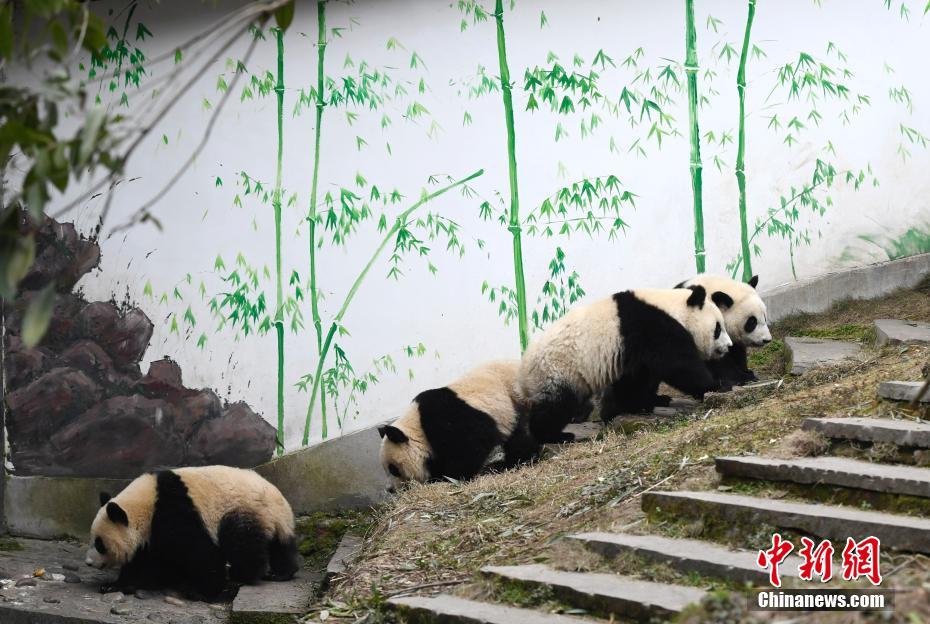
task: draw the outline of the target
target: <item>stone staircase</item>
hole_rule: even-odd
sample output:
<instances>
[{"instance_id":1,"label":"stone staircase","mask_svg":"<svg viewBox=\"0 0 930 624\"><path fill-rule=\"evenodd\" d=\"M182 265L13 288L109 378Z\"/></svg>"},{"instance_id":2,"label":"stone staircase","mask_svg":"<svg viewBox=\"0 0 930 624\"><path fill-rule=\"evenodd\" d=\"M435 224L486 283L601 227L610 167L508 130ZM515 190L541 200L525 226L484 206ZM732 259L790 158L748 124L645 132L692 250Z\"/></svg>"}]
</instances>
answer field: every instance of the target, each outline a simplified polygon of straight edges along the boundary
<instances>
[{"instance_id":1,"label":"stone staircase","mask_svg":"<svg viewBox=\"0 0 930 624\"><path fill-rule=\"evenodd\" d=\"M716 491L645 491L640 502L650 521L647 526L656 530L665 524L703 524L706 533L723 542L731 542L733 527L784 530L789 535L809 535L843 544L848 537L878 536L884 549L930 554L930 518L865 509L852 505L872 494L921 499L930 507L930 468L871 462L849 457L826 456L785 459L754 456L716 456L715 465L722 482L746 484L749 491L759 490L759 496L732 492L733 486L723 485ZM599 555L606 563L632 556L638 561L659 564L686 578L698 578L698 585L646 581L615 573L566 571L540 564L485 567L481 574L496 582L543 590L584 618L447 596L393 598L387 602L417 621L487 623L520 622L541 623L597 622L603 618L640 621L667 620L703 598L713 578L745 586L768 586L768 572L756 563L758 551L733 548L732 544L651 534L587 532L566 536L565 540ZM886 418L807 418L801 427L837 442L885 443L910 451L930 450L930 423ZM861 345L806 338L785 340L792 353L792 374L802 374L814 367L862 356ZM875 323L877 344L930 343L930 325L880 319ZM908 402L919 392L920 382L886 381L878 389L879 397ZM808 500L805 493L824 487L849 491L852 504L825 504ZM781 578L797 578L800 559L792 554L780 567ZM765 495L765 488L791 485L793 499ZM583 438L598 434L597 426L579 430Z\"/></svg>"}]
</instances>

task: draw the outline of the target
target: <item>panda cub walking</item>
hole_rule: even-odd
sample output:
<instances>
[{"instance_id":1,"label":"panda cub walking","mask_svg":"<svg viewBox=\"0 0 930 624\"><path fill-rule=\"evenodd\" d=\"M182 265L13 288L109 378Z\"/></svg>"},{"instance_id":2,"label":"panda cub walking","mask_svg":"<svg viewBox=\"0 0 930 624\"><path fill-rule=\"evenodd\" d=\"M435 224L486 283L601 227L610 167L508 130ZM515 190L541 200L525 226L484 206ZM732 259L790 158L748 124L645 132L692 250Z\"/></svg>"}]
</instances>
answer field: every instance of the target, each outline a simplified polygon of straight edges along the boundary
<instances>
[{"instance_id":1,"label":"panda cub walking","mask_svg":"<svg viewBox=\"0 0 930 624\"><path fill-rule=\"evenodd\" d=\"M265 578L271 580L289 580L299 568L294 517L290 506L279 490L253 471L223 466L181 468L146 474L137 478L115 497L101 493L101 507L91 527L91 546L86 557L87 566L121 569L114 589L129 591L140 588L172 587L195 591L202 599L215 599L223 590L227 579L226 566L230 566L229 575L235 582L250 583Z\"/></svg>"},{"instance_id":2,"label":"panda cub walking","mask_svg":"<svg viewBox=\"0 0 930 624\"><path fill-rule=\"evenodd\" d=\"M378 428L382 439L380 453L382 465L395 487L410 481L423 483L448 477L463 480L476 476L486 464L495 448L502 447L505 455L503 467L510 467L533 457L538 449L529 436L522 415L522 398L518 395L516 384L519 361L493 361L479 366L447 386L425 391L416 396L405 414L391 424Z\"/></svg>"},{"instance_id":3,"label":"panda cub walking","mask_svg":"<svg viewBox=\"0 0 930 624\"><path fill-rule=\"evenodd\" d=\"M609 298L570 311L533 342L524 355L519 373L519 386L528 406L530 434L540 443L570 441L574 435L562 431L565 425L588 409L589 398L615 384L625 375L637 380L639 388L625 387L623 392L642 392L653 395L661 381L697 398L718 387L704 360L722 357L731 345L720 310L708 297L704 287L696 286L691 289L640 289L621 292Z\"/></svg>"}]
</instances>

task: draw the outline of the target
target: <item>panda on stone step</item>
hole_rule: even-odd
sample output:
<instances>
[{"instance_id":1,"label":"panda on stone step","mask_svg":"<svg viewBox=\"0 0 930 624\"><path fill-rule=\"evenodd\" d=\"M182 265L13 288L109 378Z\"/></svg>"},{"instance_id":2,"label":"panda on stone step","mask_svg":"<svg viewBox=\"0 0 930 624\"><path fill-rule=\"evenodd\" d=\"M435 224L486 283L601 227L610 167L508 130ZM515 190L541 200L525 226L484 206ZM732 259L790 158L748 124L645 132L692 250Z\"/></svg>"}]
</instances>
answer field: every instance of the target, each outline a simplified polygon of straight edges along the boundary
<instances>
[{"instance_id":1,"label":"panda on stone step","mask_svg":"<svg viewBox=\"0 0 930 624\"><path fill-rule=\"evenodd\" d=\"M723 277L704 274L678 284L676 288L685 289L700 286L706 290L723 315L726 330L734 344L723 358L708 360L706 364L718 385L718 390L728 391L735 385L741 385L758 379L748 367L746 346L762 346L771 341L771 334L767 325L766 306L754 288L758 283L758 276L753 276L747 284ZM641 379L625 373L619 380L600 397L600 412L603 419L608 420L621 413L651 412L656 406L668 406L671 398L666 395L658 395L658 386L652 387Z\"/></svg>"},{"instance_id":2,"label":"panda on stone step","mask_svg":"<svg viewBox=\"0 0 930 624\"><path fill-rule=\"evenodd\" d=\"M592 304L574 309L556 322L531 344L524 355L519 373L519 388L527 403L530 433L539 443L569 441L575 436L562 431L565 425L586 415L590 399L614 384L627 374L642 383L643 389L632 387L624 391L655 395L659 383L663 381L697 398L718 387L704 361L725 354L731 344L721 312L700 286L692 290L674 289L638 289L621 292Z\"/></svg>"},{"instance_id":3,"label":"panda on stone step","mask_svg":"<svg viewBox=\"0 0 930 624\"><path fill-rule=\"evenodd\" d=\"M773 339L767 323L767 312L765 304L757 292L758 276L753 276L746 284L729 278L704 274L682 282L675 288L688 288L700 286L706 290L722 312L727 331L733 342L729 351L723 358L709 363L712 374L723 386L741 385L758 380L756 376L748 367L747 347L753 346L758 347L766 345Z\"/></svg>"},{"instance_id":4,"label":"panda on stone step","mask_svg":"<svg viewBox=\"0 0 930 624\"><path fill-rule=\"evenodd\" d=\"M526 425L521 416L522 401L515 388L519 361L496 361L481 365L447 386L422 392L416 396L405 414L391 424L377 428L382 439L380 454L382 466L392 481L391 492L404 483L412 481L423 483L448 477L458 480L471 479L483 469L496 448L503 447L504 455L503 467L510 467L533 457L538 449L528 435Z\"/></svg>"},{"instance_id":5,"label":"panda on stone step","mask_svg":"<svg viewBox=\"0 0 930 624\"><path fill-rule=\"evenodd\" d=\"M289 580L299 568L294 517L290 506L278 489L253 471L223 466L181 468L141 475L115 497L101 493L101 507L91 527L91 545L86 557L87 565L99 568L120 568L116 586L104 586L100 590L132 592L136 589L178 588L190 591L194 597L213 600L223 591L227 578L226 567L228 562L230 579L248 584L263 578L270 580Z\"/></svg>"}]
</instances>

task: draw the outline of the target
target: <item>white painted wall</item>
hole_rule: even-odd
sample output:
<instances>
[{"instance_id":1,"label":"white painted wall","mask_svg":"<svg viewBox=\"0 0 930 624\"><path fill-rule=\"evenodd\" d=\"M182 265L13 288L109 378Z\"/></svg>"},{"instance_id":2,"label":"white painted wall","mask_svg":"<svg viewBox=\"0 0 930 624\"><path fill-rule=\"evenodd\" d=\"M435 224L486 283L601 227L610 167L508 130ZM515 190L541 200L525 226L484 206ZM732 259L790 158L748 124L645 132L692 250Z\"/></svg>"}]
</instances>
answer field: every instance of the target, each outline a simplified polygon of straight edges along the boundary
<instances>
[{"instance_id":1,"label":"white painted wall","mask_svg":"<svg viewBox=\"0 0 930 624\"><path fill-rule=\"evenodd\" d=\"M907 22L877 0L759 2L752 37L768 56L749 61L747 173L750 224L807 177L818 149L831 138L838 170L870 164L881 185L854 192L838 181L830 210L821 218L801 217L823 236L795 250L798 278L816 275L843 264L885 259L856 238L863 234L899 234L912 226L930 224L928 151L916 145L906 163L896 152L901 122L930 134L930 86L925 78L928 27L916 3ZM605 116L605 126L593 137L581 140L577 118L563 120L571 138L554 142L555 116L547 111L525 112L524 69L545 63L550 50L568 64L576 52L588 62L600 48L618 63L637 47L645 48L642 62L653 67L684 58L684 2L518 1L505 15L510 70L515 81L516 130L522 211L526 214L559 187L584 176L616 174L638 197L636 210L625 214L630 230L617 241L526 237L524 243L528 298L532 309L556 245L562 246L590 298L628 287L672 285L694 273L685 93L669 109L682 133L642 159L624 151L634 137L626 122ZM157 328L146 361L168 355L181 362L189 386L213 385L232 400L245 399L273 423L275 411L275 340L273 334L237 339L230 329L218 331L196 289L202 279L211 296L223 289L213 264L219 253L230 267L240 250L253 264L275 268L271 205L234 207L236 172L244 170L270 184L274 177L275 106L273 97L240 103L236 96L223 113L205 150L154 210L164 229L143 225L103 240L103 269L81 282L89 298L127 297L149 313ZM480 63L493 77L498 74L494 24L486 21L460 32L461 14L448 2L420 0L328 4L328 24L348 28L327 49L328 71L339 74L346 55L411 76L410 55L415 50L426 63L427 94L418 97L441 127L435 138L428 137L429 122L405 123L402 107L387 106L394 123L382 133L378 115L360 111L360 120L350 128L342 111L328 110L324 119L321 193L352 182L357 171L382 188L399 188L412 202L433 173L461 177L483 167L474 189L494 202L508 194L503 111L499 92L472 101L457 92ZM417 391L446 383L481 360L519 355L516 325L505 326L481 292L481 283L513 284L510 237L505 227L478 219L479 200L449 193L431 207L461 224L468 253L459 259L435 245L430 258L439 273L431 276L423 260L409 258L401 281L387 280L388 260L382 256L343 320L352 335L340 341L359 372L380 354L394 352L400 369L362 397L346 431L398 415ZM298 195L297 206L286 210L284 232L285 271L307 276L307 238L304 220L310 191L313 125L312 110L291 116L299 91L315 80L316 3L299 2L294 23L286 35L284 186ZM783 97L766 98L775 83L775 67L796 59L801 49L825 59L829 40L843 49L856 76L846 82L871 97L871 104L847 127L837 121L838 106L822 104L823 123L790 148L766 126L771 112L781 113ZM215 86L226 57L241 58L248 42L242 40L195 84L131 159L129 181L119 186L104 235L161 187L195 147L211 114L201 104L220 100ZM699 61L718 73L710 103L699 112L702 130L737 132L736 63L718 59L718 40L740 47L746 2L697 1ZM739 249L734 143L722 148L704 146L704 198L708 271L721 272ZM152 59L220 19L223 10L198 3L167 2L138 14L154 36L140 45ZM323 245L319 269L325 326L380 237L370 222L344 249ZM287 335L287 438L289 447L298 445L308 397L292 385L315 365L315 340L309 322L301 333ZM786 243L763 237L754 267L767 287L792 279ZM604 73L602 88L615 98L633 75L621 67ZM276 47L271 39L259 44L250 71L274 68ZM74 213L83 231L93 229L103 203L100 197ZM889 99L888 88L904 84L912 93L913 113ZM428 356L408 362L397 349L422 341ZM189 302L199 322L188 338L181 317ZM149 94L130 91L130 114L149 102ZM150 67L150 81L172 70L171 62ZM708 13L723 21L718 35L706 27ZM181 337L169 331L172 312L181 324ZM390 36L400 41L406 50L386 50ZM607 148L611 134L622 148L618 156ZM712 164L715 152L728 164L721 172ZM356 150L355 135L364 135L369 147ZM319 414L314 414L313 441L319 440ZM195 344L202 330L209 336L203 349ZM143 295L145 282L151 282L156 298ZM264 280L265 293L273 301L273 282ZM184 293L183 303L170 295L177 285ZM466 109L474 123L462 126ZM540 11L549 23L540 29Z\"/></svg>"}]
</instances>

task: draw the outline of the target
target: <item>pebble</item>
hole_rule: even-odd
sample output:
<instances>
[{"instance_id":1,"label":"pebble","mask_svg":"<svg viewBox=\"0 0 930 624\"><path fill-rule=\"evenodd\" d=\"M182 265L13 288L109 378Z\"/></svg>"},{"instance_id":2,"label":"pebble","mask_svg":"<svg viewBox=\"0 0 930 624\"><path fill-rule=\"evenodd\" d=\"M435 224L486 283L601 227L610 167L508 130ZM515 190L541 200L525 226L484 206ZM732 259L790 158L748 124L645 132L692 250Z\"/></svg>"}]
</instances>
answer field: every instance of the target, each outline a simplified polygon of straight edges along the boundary
<instances>
[{"instance_id":1,"label":"pebble","mask_svg":"<svg viewBox=\"0 0 930 624\"><path fill-rule=\"evenodd\" d=\"M67 572L63 575L64 577L64 582L74 584L82 582L81 578L76 574L72 572Z\"/></svg>"},{"instance_id":2,"label":"pebble","mask_svg":"<svg viewBox=\"0 0 930 624\"><path fill-rule=\"evenodd\" d=\"M173 596L164 596L164 602L177 606L182 607L187 605L184 601Z\"/></svg>"},{"instance_id":3,"label":"pebble","mask_svg":"<svg viewBox=\"0 0 930 624\"><path fill-rule=\"evenodd\" d=\"M65 575L56 573L46 573L43 578L47 580L60 582L65 580Z\"/></svg>"},{"instance_id":4,"label":"pebble","mask_svg":"<svg viewBox=\"0 0 930 624\"><path fill-rule=\"evenodd\" d=\"M51 597L47 597L43 599L44 602L50 604L60 604L61 600L57 598Z\"/></svg>"},{"instance_id":5,"label":"pebble","mask_svg":"<svg viewBox=\"0 0 930 624\"><path fill-rule=\"evenodd\" d=\"M133 612L128 606L122 605L115 605L110 609L110 613L116 615L129 615Z\"/></svg>"},{"instance_id":6,"label":"pebble","mask_svg":"<svg viewBox=\"0 0 930 624\"><path fill-rule=\"evenodd\" d=\"M80 568L77 564L71 563L65 563L61 565L64 570L72 571L77 572Z\"/></svg>"},{"instance_id":7,"label":"pebble","mask_svg":"<svg viewBox=\"0 0 930 624\"><path fill-rule=\"evenodd\" d=\"M226 605L220 604L209 604L208 606L211 610L218 611L225 611L226 609Z\"/></svg>"},{"instance_id":8,"label":"pebble","mask_svg":"<svg viewBox=\"0 0 930 624\"><path fill-rule=\"evenodd\" d=\"M142 589L137 589L134 594L137 599L141 600L145 600L150 599L153 595L152 593Z\"/></svg>"},{"instance_id":9,"label":"pebble","mask_svg":"<svg viewBox=\"0 0 930 624\"><path fill-rule=\"evenodd\" d=\"M17 581L16 583L16 587L35 587L37 584L37 580L34 578L25 578Z\"/></svg>"},{"instance_id":10,"label":"pebble","mask_svg":"<svg viewBox=\"0 0 930 624\"><path fill-rule=\"evenodd\" d=\"M112 592L114 593L105 594L103 600L108 603L119 603L125 601L125 595L121 592Z\"/></svg>"}]
</instances>

